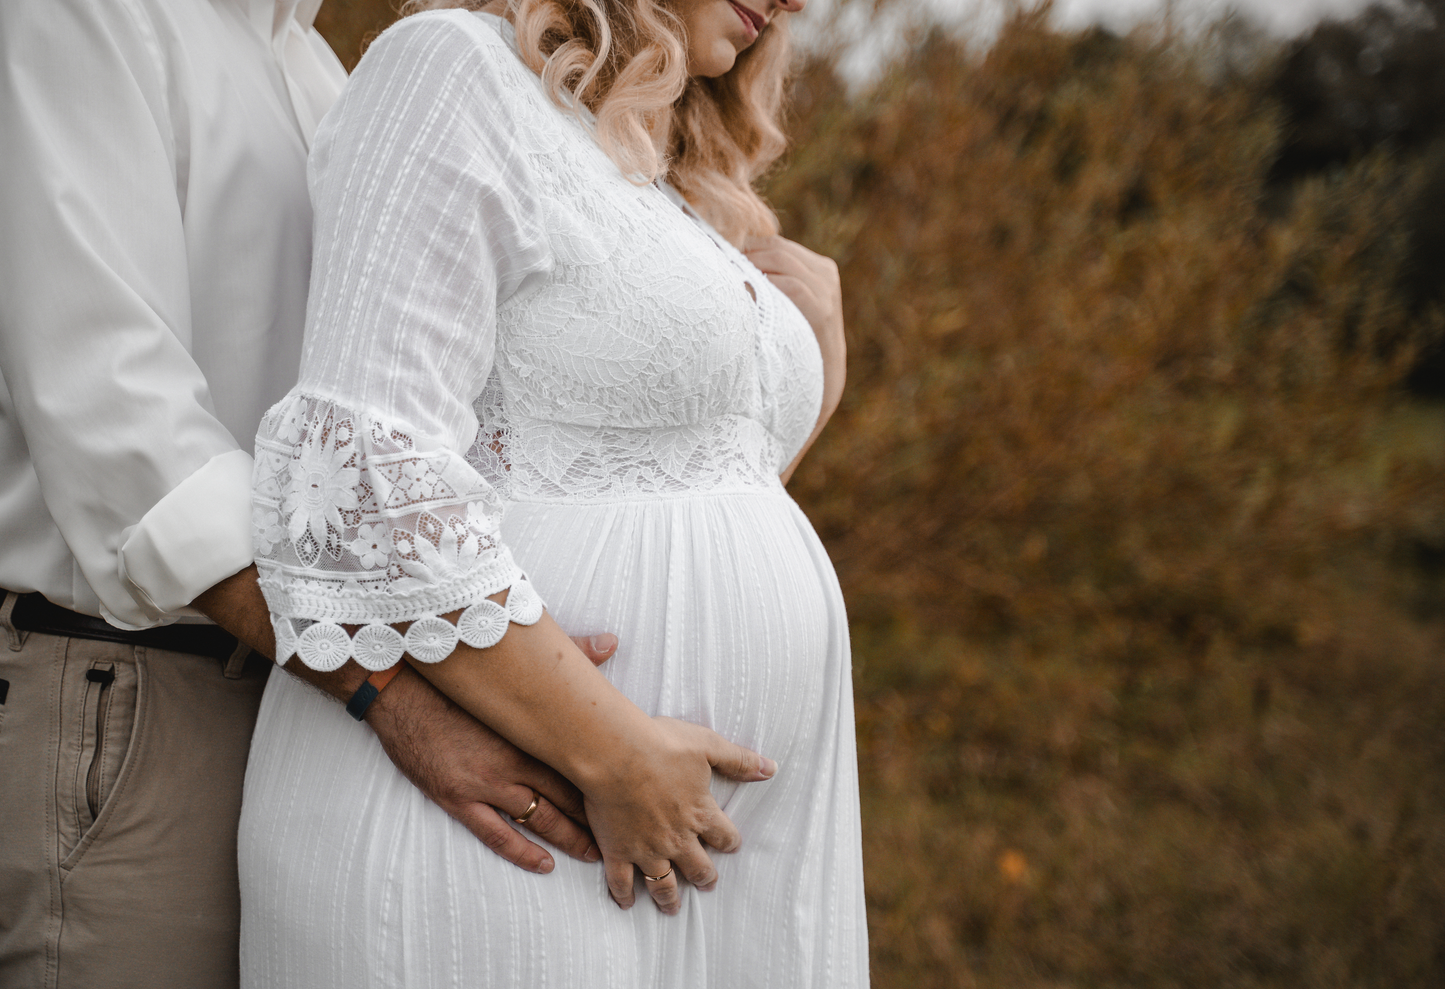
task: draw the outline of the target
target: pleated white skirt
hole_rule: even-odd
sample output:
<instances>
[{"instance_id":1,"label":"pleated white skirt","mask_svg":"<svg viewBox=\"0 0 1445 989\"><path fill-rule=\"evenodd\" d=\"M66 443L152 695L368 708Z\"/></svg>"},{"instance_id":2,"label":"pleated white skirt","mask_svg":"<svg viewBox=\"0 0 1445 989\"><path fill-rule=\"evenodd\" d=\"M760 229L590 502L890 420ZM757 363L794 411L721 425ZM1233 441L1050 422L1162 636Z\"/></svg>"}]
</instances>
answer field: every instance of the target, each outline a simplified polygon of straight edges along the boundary
<instances>
[{"instance_id":1,"label":"pleated white skirt","mask_svg":"<svg viewBox=\"0 0 1445 989\"><path fill-rule=\"evenodd\" d=\"M842 599L831 564L807 520L782 490L590 504L515 503L508 508L503 537L570 635L615 631L621 646L603 672L644 710L700 723L778 760L779 772L766 783L736 784L714 779L714 793L743 836L743 848L734 855L714 854L721 881L707 894L684 884L680 915L663 917L640 890L637 907L623 913L609 899L602 867L555 854L557 869L546 877L525 873L490 852L398 774L369 730L350 719L337 703L287 675L272 676L262 707L247 772L239 851L243 903L241 984L249 989L490 987L660 989L692 987L850 987L867 985L867 952L848 636Z\"/></svg>"}]
</instances>

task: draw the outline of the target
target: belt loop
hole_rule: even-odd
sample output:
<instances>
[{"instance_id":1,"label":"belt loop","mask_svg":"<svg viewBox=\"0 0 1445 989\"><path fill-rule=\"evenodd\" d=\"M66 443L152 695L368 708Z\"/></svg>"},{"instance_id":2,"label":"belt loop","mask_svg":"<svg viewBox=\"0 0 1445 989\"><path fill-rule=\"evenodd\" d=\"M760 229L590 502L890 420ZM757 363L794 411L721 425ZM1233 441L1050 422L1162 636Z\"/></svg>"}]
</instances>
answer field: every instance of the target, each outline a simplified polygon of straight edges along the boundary
<instances>
[{"instance_id":1,"label":"belt loop","mask_svg":"<svg viewBox=\"0 0 1445 989\"><path fill-rule=\"evenodd\" d=\"M252 650L250 646L238 640L237 646L225 664L223 671L224 677L230 679L238 679L242 677L247 660Z\"/></svg>"},{"instance_id":2,"label":"belt loop","mask_svg":"<svg viewBox=\"0 0 1445 989\"><path fill-rule=\"evenodd\" d=\"M21 596L15 592L6 590L4 594L3 603L0 603L0 626L5 632L10 650L17 652L21 650L28 636L28 632L17 629L14 625L12 619L12 613Z\"/></svg>"}]
</instances>

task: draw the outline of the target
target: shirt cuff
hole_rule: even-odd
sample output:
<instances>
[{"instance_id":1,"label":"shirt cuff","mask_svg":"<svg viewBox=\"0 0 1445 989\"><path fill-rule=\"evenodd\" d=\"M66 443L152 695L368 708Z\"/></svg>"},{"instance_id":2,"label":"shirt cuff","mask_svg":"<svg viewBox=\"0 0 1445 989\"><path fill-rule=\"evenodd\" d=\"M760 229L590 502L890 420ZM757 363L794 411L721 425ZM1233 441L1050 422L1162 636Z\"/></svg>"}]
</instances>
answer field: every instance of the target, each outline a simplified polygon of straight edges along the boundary
<instances>
[{"instance_id":1,"label":"shirt cuff","mask_svg":"<svg viewBox=\"0 0 1445 989\"><path fill-rule=\"evenodd\" d=\"M254 562L251 517L252 457L243 451L235 450L216 456L163 497L137 524L123 531L119 562L121 582L138 604L141 615L118 616L128 624L133 617L143 617L151 625L173 618L202 592Z\"/></svg>"}]
</instances>

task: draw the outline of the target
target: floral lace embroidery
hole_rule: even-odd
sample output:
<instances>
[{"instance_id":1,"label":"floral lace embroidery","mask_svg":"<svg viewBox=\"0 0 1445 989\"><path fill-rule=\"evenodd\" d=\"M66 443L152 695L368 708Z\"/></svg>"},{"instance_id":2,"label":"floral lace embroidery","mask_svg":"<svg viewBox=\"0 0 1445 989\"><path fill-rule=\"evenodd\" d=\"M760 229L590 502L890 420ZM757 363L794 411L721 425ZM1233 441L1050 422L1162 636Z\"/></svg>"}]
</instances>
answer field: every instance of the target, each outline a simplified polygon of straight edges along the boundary
<instances>
[{"instance_id":1,"label":"floral lace embroidery","mask_svg":"<svg viewBox=\"0 0 1445 989\"><path fill-rule=\"evenodd\" d=\"M507 500L562 502L610 500L778 488L778 476L812 430L822 398L821 359L811 329L796 308L738 251L680 208L677 193L600 179L579 186L568 169L615 170L570 117L553 125L577 132L571 146L539 126L527 135L547 148L531 158L539 183L547 193L548 234L556 267L545 283L499 309L496 363L474 408L482 428L468 458Z\"/></svg>"},{"instance_id":2,"label":"floral lace embroidery","mask_svg":"<svg viewBox=\"0 0 1445 989\"><path fill-rule=\"evenodd\" d=\"M337 406L326 399L296 394L267 413L257 437L253 531L261 582L271 608L279 663L296 654L312 669L334 670L352 658L369 670L387 669L407 653L421 662L437 662L449 655L460 641L480 649L497 644L512 622L529 626L539 620L545 606L498 540L502 505L495 492L461 456L445 449L420 449L412 436L397 425ZM456 626L438 616L464 608ZM505 606L486 599L510 587ZM390 625L412 622L404 636ZM362 625L353 635L342 626Z\"/></svg>"},{"instance_id":3,"label":"floral lace embroidery","mask_svg":"<svg viewBox=\"0 0 1445 989\"><path fill-rule=\"evenodd\" d=\"M779 488L778 476L813 430L822 398L821 356L812 331L800 312L749 260L688 209L681 195L666 185L637 186L625 179L593 139L585 112L579 117L558 110L510 47L510 27L488 16L478 18L490 27L478 32L501 84L489 97L506 104L505 116L528 124L515 130L540 201L528 205L542 215L553 266L550 272L498 306L496 359L485 389L473 406L482 428L468 458L507 500L580 502Z\"/></svg>"}]
</instances>

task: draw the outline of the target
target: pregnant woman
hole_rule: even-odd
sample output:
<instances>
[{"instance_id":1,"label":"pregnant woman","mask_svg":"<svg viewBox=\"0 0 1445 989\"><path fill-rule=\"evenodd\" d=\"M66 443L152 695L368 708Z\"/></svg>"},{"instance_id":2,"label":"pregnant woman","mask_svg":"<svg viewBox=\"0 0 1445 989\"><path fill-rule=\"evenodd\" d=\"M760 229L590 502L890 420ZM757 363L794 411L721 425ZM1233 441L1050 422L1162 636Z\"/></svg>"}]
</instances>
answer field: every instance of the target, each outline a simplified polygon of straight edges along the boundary
<instances>
[{"instance_id":1,"label":"pregnant woman","mask_svg":"<svg viewBox=\"0 0 1445 989\"><path fill-rule=\"evenodd\" d=\"M482 10L432 10L406 17L376 40L317 135L310 162L317 231L305 351L297 387L267 415L256 442L256 555L277 638L277 654L326 670L352 659L377 672L405 661L481 720L573 781L582 791L603 864L558 857L551 875L528 875L492 855L397 772L371 733L301 681L278 675L268 685L248 767L240 844L243 984L252 987L827 987L865 986L867 961L847 626L837 581L820 542L782 484L837 403L842 383L841 319L833 265L774 235L777 223L749 184L777 154L786 19L804 0L515 0ZM701 725L777 761L714 776L709 733ZM619 634L618 654L599 672L566 637L608 630ZM643 890L660 909L626 909Z\"/></svg>"}]
</instances>

